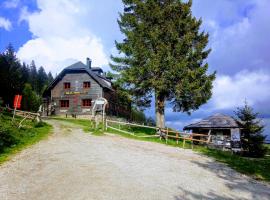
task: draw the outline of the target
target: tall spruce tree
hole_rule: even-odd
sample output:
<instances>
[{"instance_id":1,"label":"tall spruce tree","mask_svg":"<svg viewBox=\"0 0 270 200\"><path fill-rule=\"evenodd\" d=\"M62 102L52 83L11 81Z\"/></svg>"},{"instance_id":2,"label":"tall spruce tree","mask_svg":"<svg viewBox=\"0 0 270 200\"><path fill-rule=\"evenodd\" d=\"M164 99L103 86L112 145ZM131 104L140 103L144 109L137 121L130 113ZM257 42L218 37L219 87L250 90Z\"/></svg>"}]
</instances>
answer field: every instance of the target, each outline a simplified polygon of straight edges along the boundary
<instances>
[{"instance_id":1,"label":"tall spruce tree","mask_svg":"<svg viewBox=\"0 0 270 200\"><path fill-rule=\"evenodd\" d=\"M43 92L46 87L47 87L48 83L48 77L43 67L42 66L38 69L37 76L37 93L40 95L42 95Z\"/></svg>"},{"instance_id":2,"label":"tall spruce tree","mask_svg":"<svg viewBox=\"0 0 270 200\"><path fill-rule=\"evenodd\" d=\"M34 61L32 61L30 65L30 69L29 82L31 85L33 90L37 93L38 93L38 80L37 69Z\"/></svg>"},{"instance_id":3,"label":"tall spruce tree","mask_svg":"<svg viewBox=\"0 0 270 200\"><path fill-rule=\"evenodd\" d=\"M5 51L1 54L0 55L0 91L0 96L2 97L5 104L9 104L11 106L13 101L14 95L19 94L20 94L23 88L24 82L21 71L21 65L16 55L13 47L10 43Z\"/></svg>"},{"instance_id":4,"label":"tall spruce tree","mask_svg":"<svg viewBox=\"0 0 270 200\"><path fill-rule=\"evenodd\" d=\"M124 6L124 12L120 16L118 22L121 32L125 35L125 39L121 42L116 42L116 48L125 56L112 56L112 69L120 72L122 79L126 82L126 86L134 97L134 101L140 106L150 106L152 94L155 94L155 105L157 126L164 127L165 123L164 118L164 111L166 102L172 104L173 111L178 112L184 112L188 113L199 108L199 106L207 102L211 96L212 83L215 78L215 73L207 75L208 65L205 60L208 56L210 49L206 49L208 42L208 34L199 31L202 21L193 17L191 11L192 1L184 2L180 0L123 0Z\"/></svg>"},{"instance_id":5,"label":"tall spruce tree","mask_svg":"<svg viewBox=\"0 0 270 200\"><path fill-rule=\"evenodd\" d=\"M264 127L258 117L259 114L254 112L252 108L245 102L245 106L241 108L237 108L237 111L235 111L236 116L239 123L242 124L242 138L241 143L242 141L242 147L247 155L253 157L263 157L266 152L266 148L264 145L265 136L262 135L264 128Z\"/></svg>"},{"instance_id":6,"label":"tall spruce tree","mask_svg":"<svg viewBox=\"0 0 270 200\"><path fill-rule=\"evenodd\" d=\"M51 72L49 72L47 76L48 77L47 84L47 85L51 84L54 79Z\"/></svg>"}]
</instances>

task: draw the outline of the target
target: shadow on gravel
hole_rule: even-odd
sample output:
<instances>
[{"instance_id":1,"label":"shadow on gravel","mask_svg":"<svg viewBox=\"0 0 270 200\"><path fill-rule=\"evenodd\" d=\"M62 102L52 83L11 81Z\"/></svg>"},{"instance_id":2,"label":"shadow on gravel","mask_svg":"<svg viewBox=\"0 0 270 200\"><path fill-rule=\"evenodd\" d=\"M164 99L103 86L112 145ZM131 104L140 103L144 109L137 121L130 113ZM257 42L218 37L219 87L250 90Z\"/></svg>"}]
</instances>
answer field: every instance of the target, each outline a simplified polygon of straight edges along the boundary
<instances>
[{"instance_id":1,"label":"shadow on gravel","mask_svg":"<svg viewBox=\"0 0 270 200\"><path fill-rule=\"evenodd\" d=\"M244 198L228 198L215 193L214 191L211 191L206 194L208 195L204 195L202 194L196 193L180 188L178 189L181 190L182 195L180 196L175 196L174 199L177 200L188 200L199 199L216 200L241 200Z\"/></svg>"},{"instance_id":2,"label":"shadow on gravel","mask_svg":"<svg viewBox=\"0 0 270 200\"><path fill-rule=\"evenodd\" d=\"M181 194L185 194L180 196L175 196L175 200L186 199L197 199L224 200L239 199L243 200L247 199L268 200L270 199L270 189L269 185L258 182L249 177L243 176L236 172L232 169L224 166L223 164L213 161L207 161L203 163L199 161L191 161L200 167L205 169L213 173L218 177L224 180L226 187L230 190L234 190L237 196L225 196L217 192L213 187L213 190L208 192L207 195L202 194L194 193L190 191L179 188ZM248 198L241 196L242 193L245 193Z\"/></svg>"}]
</instances>

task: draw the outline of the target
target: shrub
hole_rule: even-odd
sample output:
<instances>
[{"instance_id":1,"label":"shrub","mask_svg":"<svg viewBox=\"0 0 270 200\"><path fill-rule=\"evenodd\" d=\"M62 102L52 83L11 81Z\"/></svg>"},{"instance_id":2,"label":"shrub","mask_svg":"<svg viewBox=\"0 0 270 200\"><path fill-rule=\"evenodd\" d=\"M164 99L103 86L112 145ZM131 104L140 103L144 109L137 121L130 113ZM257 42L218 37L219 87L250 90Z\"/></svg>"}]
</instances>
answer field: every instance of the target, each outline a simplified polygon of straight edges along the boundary
<instances>
[{"instance_id":1,"label":"shrub","mask_svg":"<svg viewBox=\"0 0 270 200\"><path fill-rule=\"evenodd\" d=\"M46 124L44 122L40 121L38 122L36 122L34 126L35 128L44 127Z\"/></svg>"},{"instance_id":2,"label":"shrub","mask_svg":"<svg viewBox=\"0 0 270 200\"><path fill-rule=\"evenodd\" d=\"M19 141L16 136L16 131L14 131L9 127L3 125L5 124L0 124L0 153L4 151L6 149L4 148L12 147L12 146L17 144Z\"/></svg>"}]
</instances>

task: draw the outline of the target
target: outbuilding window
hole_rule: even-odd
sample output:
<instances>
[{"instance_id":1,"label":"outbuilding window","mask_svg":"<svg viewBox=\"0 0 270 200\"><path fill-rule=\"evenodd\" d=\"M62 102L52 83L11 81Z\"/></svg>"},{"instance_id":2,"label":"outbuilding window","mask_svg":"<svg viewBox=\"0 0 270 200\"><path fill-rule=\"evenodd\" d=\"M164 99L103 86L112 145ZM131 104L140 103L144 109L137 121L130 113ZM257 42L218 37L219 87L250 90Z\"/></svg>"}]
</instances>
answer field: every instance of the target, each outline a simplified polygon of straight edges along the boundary
<instances>
[{"instance_id":1,"label":"outbuilding window","mask_svg":"<svg viewBox=\"0 0 270 200\"><path fill-rule=\"evenodd\" d=\"M70 82L64 82L64 89L70 89Z\"/></svg>"},{"instance_id":2,"label":"outbuilding window","mask_svg":"<svg viewBox=\"0 0 270 200\"><path fill-rule=\"evenodd\" d=\"M83 88L90 88L91 87L91 83L89 82L83 82Z\"/></svg>"},{"instance_id":3,"label":"outbuilding window","mask_svg":"<svg viewBox=\"0 0 270 200\"><path fill-rule=\"evenodd\" d=\"M63 108L68 108L69 106L69 100L60 100L60 107Z\"/></svg>"},{"instance_id":4,"label":"outbuilding window","mask_svg":"<svg viewBox=\"0 0 270 200\"><path fill-rule=\"evenodd\" d=\"M83 107L91 107L92 101L92 99L83 99L82 102Z\"/></svg>"}]
</instances>

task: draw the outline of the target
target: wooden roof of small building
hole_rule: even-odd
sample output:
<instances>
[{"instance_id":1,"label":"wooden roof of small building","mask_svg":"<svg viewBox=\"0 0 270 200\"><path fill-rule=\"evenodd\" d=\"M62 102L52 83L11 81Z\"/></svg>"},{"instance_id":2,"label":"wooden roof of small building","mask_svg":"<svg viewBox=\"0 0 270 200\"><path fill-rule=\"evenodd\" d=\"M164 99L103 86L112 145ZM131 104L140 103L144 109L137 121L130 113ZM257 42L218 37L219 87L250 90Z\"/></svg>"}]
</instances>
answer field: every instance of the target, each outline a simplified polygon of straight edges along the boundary
<instances>
[{"instance_id":1,"label":"wooden roof of small building","mask_svg":"<svg viewBox=\"0 0 270 200\"><path fill-rule=\"evenodd\" d=\"M218 129L222 128L224 129L237 128L241 128L241 125L233 118L229 116L222 114L220 114L218 113L202 120L184 127L184 130L199 129Z\"/></svg>"}]
</instances>

